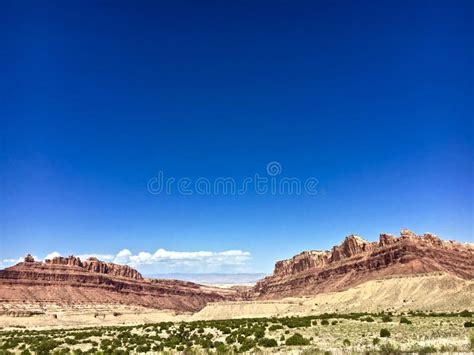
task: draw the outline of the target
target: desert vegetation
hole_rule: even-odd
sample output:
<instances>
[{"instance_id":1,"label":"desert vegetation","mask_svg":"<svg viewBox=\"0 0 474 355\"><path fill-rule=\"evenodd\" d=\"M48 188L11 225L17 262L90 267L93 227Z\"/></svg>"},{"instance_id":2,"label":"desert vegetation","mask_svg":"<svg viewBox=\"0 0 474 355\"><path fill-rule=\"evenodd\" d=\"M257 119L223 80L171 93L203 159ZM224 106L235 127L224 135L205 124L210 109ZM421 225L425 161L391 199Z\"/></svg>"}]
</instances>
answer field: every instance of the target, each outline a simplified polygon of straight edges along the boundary
<instances>
[{"instance_id":1,"label":"desert vegetation","mask_svg":"<svg viewBox=\"0 0 474 355\"><path fill-rule=\"evenodd\" d=\"M474 350L474 332L464 324L472 321L472 312L465 311L456 313L432 313L414 312L410 314L374 313L323 314L304 317L264 318L256 318L183 322L166 322L129 326L110 326L76 329L29 330L24 328L8 329L0 331L0 353L42 354L57 353L90 354L94 353L111 354L142 353L208 353L225 354L253 352L286 352L317 353L346 351L351 352L376 352L385 353L416 352L420 353L470 351Z\"/></svg>"}]
</instances>

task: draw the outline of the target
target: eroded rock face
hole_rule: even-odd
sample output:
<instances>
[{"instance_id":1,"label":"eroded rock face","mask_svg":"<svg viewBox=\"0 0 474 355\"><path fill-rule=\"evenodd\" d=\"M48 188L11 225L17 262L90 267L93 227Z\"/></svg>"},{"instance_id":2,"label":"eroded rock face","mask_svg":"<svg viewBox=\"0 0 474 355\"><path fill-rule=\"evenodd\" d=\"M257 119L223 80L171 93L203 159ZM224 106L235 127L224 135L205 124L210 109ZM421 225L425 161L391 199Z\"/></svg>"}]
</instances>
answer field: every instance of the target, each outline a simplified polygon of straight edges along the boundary
<instances>
[{"instance_id":1,"label":"eroded rock face","mask_svg":"<svg viewBox=\"0 0 474 355\"><path fill-rule=\"evenodd\" d=\"M89 272L104 274L108 274L114 276L129 278L139 280L143 279L143 276L136 270L132 268L127 265L122 265L111 263L101 261L94 257L91 257L84 261L81 261L79 257L77 257L70 255L72 256L66 257L57 256L50 260L49 259L45 260L45 264L57 265L61 265L74 266L82 268Z\"/></svg>"},{"instance_id":2,"label":"eroded rock face","mask_svg":"<svg viewBox=\"0 0 474 355\"><path fill-rule=\"evenodd\" d=\"M143 279L143 276L136 270L132 268L127 265L122 265L111 263L106 263L99 260L95 258L89 258L83 263L83 267L92 272L103 273L128 278L139 280Z\"/></svg>"},{"instance_id":3,"label":"eroded rock face","mask_svg":"<svg viewBox=\"0 0 474 355\"><path fill-rule=\"evenodd\" d=\"M73 256L66 257L58 256L59 257L55 257L52 259L46 259L45 262L46 264L59 265L65 265L83 267L82 263L80 259L80 258Z\"/></svg>"},{"instance_id":4,"label":"eroded rock face","mask_svg":"<svg viewBox=\"0 0 474 355\"><path fill-rule=\"evenodd\" d=\"M402 229L400 233L400 238L405 239L413 239L417 237L417 235L413 232L407 229Z\"/></svg>"},{"instance_id":5,"label":"eroded rock face","mask_svg":"<svg viewBox=\"0 0 474 355\"><path fill-rule=\"evenodd\" d=\"M385 276L413 274L435 272L443 272L467 279L474 279L474 249L472 244L463 244L452 241L444 241L429 232L419 236L409 230L405 229L400 232L400 238L390 234L381 233L378 242L369 242L355 235L347 236L340 246L335 246L329 251L305 251L290 259L276 262L273 275L260 280L251 291L251 296L255 298L266 299L313 294L347 289L369 280Z\"/></svg>"},{"instance_id":6,"label":"eroded rock face","mask_svg":"<svg viewBox=\"0 0 474 355\"><path fill-rule=\"evenodd\" d=\"M101 261L95 258L90 258L84 261L74 256L53 258L44 262L36 262L28 255L23 262L0 271L0 302L20 302L70 304L101 304L114 303L127 304L179 311L198 311L209 302L241 299L240 293L235 290L212 287L176 280L146 279L136 270L126 265L120 265Z\"/></svg>"},{"instance_id":7,"label":"eroded rock face","mask_svg":"<svg viewBox=\"0 0 474 355\"><path fill-rule=\"evenodd\" d=\"M331 262L336 262L370 250L375 247L375 243L371 243L365 240L358 236L354 235L349 235L351 236L346 237L340 246L334 246L331 253L331 259L330 257Z\"/></svg>"},{"instance_id":8,"label":"eroded rock face","mask_svg":"<svg viewBox=\"0 0 474 355\"><path fill-rule=\"evenodd\" d=\"M393 244L397 242L397 238L395 235L391 234L381 233L379 239L379 246L387 246Z\"/></svg>"},{"instance_id":9,"label":"eroded rock face","mask_svg":"<svg viewBox=\"0 0 474 355\"><path fill-rule=\"evenodd\" d=\"M318 268L324 267L325 264L328 263L330 254L328 252L312 251L305 251L290 259L286 260L279 261L275 264L274 275L285 275L296 274L310 268Z\"/></svg>"}]
</instances>

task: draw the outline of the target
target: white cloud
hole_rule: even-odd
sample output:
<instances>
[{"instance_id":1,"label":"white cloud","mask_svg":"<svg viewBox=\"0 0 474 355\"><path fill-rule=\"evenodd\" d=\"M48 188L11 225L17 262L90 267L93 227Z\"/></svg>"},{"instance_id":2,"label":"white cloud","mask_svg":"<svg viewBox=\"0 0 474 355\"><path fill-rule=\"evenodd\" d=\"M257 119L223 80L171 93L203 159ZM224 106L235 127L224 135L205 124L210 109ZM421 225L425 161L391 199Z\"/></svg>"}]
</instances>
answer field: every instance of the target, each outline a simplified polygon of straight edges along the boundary
<instances>
[{"instance_id":1,"label":"white cloud","mask_svg":"<svg viewBox=\"0 0 474 355\"><path fill-rule=\"evenodd\" d=\"M45 256L44 260L50 259L50 260L56 257L58 257L62 255L59 252L55 251L51 253L49 253L49 254Z\"/></svg>"},{"instance_id":2,"label":"white cloud","mask_svg":"<svg viewBox=\"0 0 474 355\"><path fill-rule=\"evenodd\" d=\"M132 255L131 251L127 249L122 249L115 257L114 262L117 263L122 264L126 264L130 262L130 258Z\"/></svg>"},{"instance_id":3,"label":"white cloud","mask_svg":"<svg viewBox=\"0 0 474 355\"><path fill-rule=\"evenodd\" d=\"M193 261L216 262L234 264L241 264L250 258L250 253L245 251L237 250L231 250L220 252L201 251L191 252L186 252L168 251L164 249L158 249L152 254L148 252L140 252L136 255L133 255L128 249L124 249L117 254L116 262L123 261L127 263L136 265L170 261L176 262L183 261Z\"/></svg>"},{"instance_id":4,"label":"white cloud","mask_svg":"<svg viewBox=\"0 0 474 355\"><path fill-rule=\"evenodd\" d=\"M220 252L202 251L189 252L187 251L169 251L161 248L152 253L144 251L134 254L128 249L121 250L114 258L114 263L126 264L133 267L147 270L150 272L163 272L188 270L189 271L200 272L217 271L230 268L240 271L246 266L251 257L250 252L239 250L229 250Z\"/></svg>"},{"instance_id":5,"label":"white cloud","mask_svg":"<svg viewBox=\"0 0 474 355\"><path fill-rule=\"evenodd\" d=\"M83 254L77 255L81 260L85 260L91 257L97 258L98 259L102 261L105 261L110 262L114 260L115 256L110 254L97 254L93 253L91 254Z\"/></svg>"},{"instance_id":6,"label":"white cloud","mask_svg":"<svg viewBox=\"0 0 474 355\"><path fill-rule=\"evenodd\" d=\"M16 264L22 261L23 261L24 258L12 259L14 258L5 258L7 259L0 260L0 269L2 269Z\"/></svg>"},{"instance_id":7,"label":"white cloud","mask_svg":"<svg viewBox=\"0 0 474 355\"><path fill-rule=\"evenodd\" d=\"M100 260L109 262L114 260L115 256L110 254L100 254L93 253L89 254L80 254L75 256L79 257L81 260L85 260L91 257L94 257ZM56 251L55 251L51 253L47 254L43 260L50 259L52 259L56 257L63 256L63 255Z\"/></svg>"}]
</instances>

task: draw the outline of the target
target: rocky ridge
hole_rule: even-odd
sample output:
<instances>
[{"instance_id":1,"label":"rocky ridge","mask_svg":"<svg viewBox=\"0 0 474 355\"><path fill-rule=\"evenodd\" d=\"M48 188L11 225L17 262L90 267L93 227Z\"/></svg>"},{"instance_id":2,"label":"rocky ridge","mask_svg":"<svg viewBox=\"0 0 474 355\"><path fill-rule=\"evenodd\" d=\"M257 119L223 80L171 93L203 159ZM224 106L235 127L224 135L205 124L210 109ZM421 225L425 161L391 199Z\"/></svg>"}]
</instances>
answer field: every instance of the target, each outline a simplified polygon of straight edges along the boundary
<instances>
[{"instance_id":1,"label":"rocky ridge","mask_svg":"<svg viewBox=\"0 0 474 355\"><path fill-rule=\"evenodd\" d=\"M136 270L127 265L122 265L111 263L101 261L94 257L90 257L83 262L79 258L72 255L68 257L63 257L59 256L52 259L46 259L45 262L46 264L57 265L61 265L74 266L85 269L89 272L104 274L115 276L128 278L136 280L143 280L143 276ZM29 255L24 259L26 263L28 258L29 261L33 256ZM34 262L34 259L31 261Z\"/></svg>"},{"instance_id":2,"label":"rocky ridge","mask_svg":"<svg viewBox=\"0 0 474 355\"><path fill-rule=\"evenodd\" d=\"M305 251L289 259L276 262L273 274L259 281L252 290L252 297L259 299L270 299L290 296L311 295L320 293L345 290L372 279L386 276L401 275L408 275L433 272L442 272L466 279L474 279L474 247L470 244L463 244L453 241L444 241L430 232L419 236L409 230L403 229L398 237L391 234L380 234L378 242L369 242L356 235L350 235L339 245L327 251Z\"/></svg>"},{"instance_id":3,"label":"rocky ridge","mask_svg":"<svg viewBox=\"0 0 474 355\"><path fill-rule=\"evenodd\" d=\"M239 295L236 290L205 286L186 281L154 279L145 278L136 270L126 265L120 265L101 261L95 258L90 258L84 261L75 256L63 257L58 257L42 262L35 261L29 254L24 261L0 271L0 302L19 302L73 304L101 304L105 303L126 304L179 311L196 311L204 307L208 302L239 299Z\"/></svg>"},{"instance_id":4,"label":"rocky ridge","mask_svg":"<svg viewBox=\"0 0 474 355\"><path fill-rule=\"evenodd\" d=\"M463 244L453 241L445 241L430 233L418 235L408 230L402 230L399 237L383 233L376 242L369 242L356 235L350 235L339 245L325 251L305 251L289 259L276 262L273 274L258 281L254 287L217 288L184 281L146 278L130 266L104 262L94 258L83 260L75 256L58 257L42 262L35 261L31 255L26 256L24 261L0 271L0 302L8 303L67 304L119 304L140 306L184 312L196 312L210 302L233 301L266 300L288 297L307 296L349 289L369 281L390 276L407 276L437 272L468 280L474 279L474 248L472 244Z\"/></svg>"}]
</instances>

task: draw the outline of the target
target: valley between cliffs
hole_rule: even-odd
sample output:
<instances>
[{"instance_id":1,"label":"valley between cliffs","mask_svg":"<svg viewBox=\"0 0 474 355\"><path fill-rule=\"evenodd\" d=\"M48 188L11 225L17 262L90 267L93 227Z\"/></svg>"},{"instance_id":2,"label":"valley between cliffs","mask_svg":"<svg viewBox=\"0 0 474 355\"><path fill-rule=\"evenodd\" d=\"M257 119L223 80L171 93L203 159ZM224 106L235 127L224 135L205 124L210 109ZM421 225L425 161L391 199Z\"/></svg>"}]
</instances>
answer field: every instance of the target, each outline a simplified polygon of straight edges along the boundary
<instances>
[{"instance_id":1,"label":"valley between cliffs","mask_svg":"<svg viewBox=\"0 0 474 355\"><path fill-rule=\"evenodd\" d=\"M289 259L276 262L273 274L260 280L252 287L221 288L182 281L145 278L136 270L128 266L105 262L92 258L83 261L73 256L56 258L42 262L36 261L30 256L18 264L0 271L0 327L76 327L97 325L128 324L162 321L175 321L301 315L337 312L362 312L423 310L428 311L457 311L474 308L474 247L470 244L444 240L428 232L419 236L408 230L402 230L399 237L382 233L377 242L369 242L356 235L347 236L342 243L327 251L305 251Z\"/></svg>"}]
</instances>

